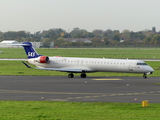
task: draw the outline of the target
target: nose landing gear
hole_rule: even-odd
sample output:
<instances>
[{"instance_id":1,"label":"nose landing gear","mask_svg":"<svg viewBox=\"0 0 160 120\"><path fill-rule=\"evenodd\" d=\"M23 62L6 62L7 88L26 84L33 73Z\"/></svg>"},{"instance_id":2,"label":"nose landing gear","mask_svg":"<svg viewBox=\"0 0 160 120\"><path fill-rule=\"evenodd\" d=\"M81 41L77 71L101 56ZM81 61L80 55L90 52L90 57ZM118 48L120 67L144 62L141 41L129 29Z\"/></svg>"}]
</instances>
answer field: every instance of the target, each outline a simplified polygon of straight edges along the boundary
<instances>
[{"instance_id":1,"label":"nose landing gear","mask_svg":"<svg viewBox=\"0 0 160 120\"><path fill-rule=\"evenodd\" d=\"M146 73L144 73L143 78L146 79L147 77Z\"/></svg>"}]
</instances>

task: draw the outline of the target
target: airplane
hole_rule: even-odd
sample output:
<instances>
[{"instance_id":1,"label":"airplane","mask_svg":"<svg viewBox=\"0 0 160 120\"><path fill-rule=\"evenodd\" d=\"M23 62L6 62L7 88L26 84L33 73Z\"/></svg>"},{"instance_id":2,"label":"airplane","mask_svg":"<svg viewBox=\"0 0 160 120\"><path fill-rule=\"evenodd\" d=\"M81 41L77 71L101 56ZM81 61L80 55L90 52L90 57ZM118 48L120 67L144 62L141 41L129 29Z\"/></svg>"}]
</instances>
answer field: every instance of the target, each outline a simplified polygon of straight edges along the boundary
<instances>
[{"instance_id":1,"label":"airplane","mask_svg":"<svg viewBox=\"0 0 160 120\"><path fill-rule=\"evenodd\" d=\"M143 78L146 79L148 75L153 73L153 68L146 64L144 61L140 60L119 59L114 59L96 58L83 58L69 57L65 57L57 56L51 57L40 55L38 54L30 42L24 42L20 44L13 44L16 45L22 45L28 57L27 62L31 64L37 66L35 67L30 67L27 63L22 61L23 64L29 68L31 68L43 70L48 70L64 72L70 73L68 74L68 78L72 78L74 77L74 73L81 73L80 77L82 78L86 78L86 73L99 72L112 72L131 73L141 73L143 74Z\"/></svg>"}]
</instances>

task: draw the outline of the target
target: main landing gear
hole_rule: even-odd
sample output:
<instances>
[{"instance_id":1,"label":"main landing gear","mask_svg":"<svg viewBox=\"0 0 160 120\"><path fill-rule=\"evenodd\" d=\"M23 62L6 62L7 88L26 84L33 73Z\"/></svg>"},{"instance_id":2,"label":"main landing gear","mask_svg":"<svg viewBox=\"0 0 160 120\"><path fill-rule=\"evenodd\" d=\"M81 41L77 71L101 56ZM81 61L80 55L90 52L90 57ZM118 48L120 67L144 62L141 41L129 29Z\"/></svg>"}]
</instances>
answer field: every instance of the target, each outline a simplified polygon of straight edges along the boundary
<instances>
[{"instance_id":1,"label":"main landing gear","mask_svg":"<svg viewBox=\"0 0 160 120\"><path fill-rule=\"evenodd\" d=\"M68 73L68 78L73 78L74 76L73 72L72 74L71 72L69 75ZM86 78L86 74L84 73L83 73L79 76L82 78Z\"/></svg>"},{"instance_id":2,"label":"main landing gear","mask_svg":"<svg viewBox=\"0 0 160 120\"><path fill-rule=\"evenodd\" d=\"M80 78L86 78L86 74L84 73L83 72L80 76L82 77Z\"/></svg>"},{"instance_id":3,"label":"main landing gear","mask_svg":"<svg viewBox=\"0 0 160 120\"><path fill-rule=\"evenodd\" d=\"M147 77L147 76L144 72L143 78L146 79Z\"/></svg>"},{"instance_id":4,"label":"main landing gear","mask_svg":"<svg viewBox=\"0 0 160 120\"><path fill-rule=\"evenodd\" d=\"M68 74L68 78L73 78L74 76L74 74L72 73L70 74Z\"/></svg>"}]
</instances>

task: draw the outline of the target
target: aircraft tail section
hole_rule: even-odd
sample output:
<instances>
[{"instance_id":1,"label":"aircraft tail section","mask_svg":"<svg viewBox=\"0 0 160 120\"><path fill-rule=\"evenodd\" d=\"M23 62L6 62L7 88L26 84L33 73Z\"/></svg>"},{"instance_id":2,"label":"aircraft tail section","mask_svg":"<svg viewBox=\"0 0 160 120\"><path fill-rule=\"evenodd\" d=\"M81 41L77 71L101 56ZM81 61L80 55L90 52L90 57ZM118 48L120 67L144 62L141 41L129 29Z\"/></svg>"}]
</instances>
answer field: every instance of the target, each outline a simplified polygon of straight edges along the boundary
<instances>
[{"instance_id":1,"label":"aircraft tail section","mask_svg":"<svg viewBox=\"0 0 160 120\"><path fill-rule=\"evenodd\" d=\"M35 58L34 61L40 63L49 63L49 57L47 56L39 55L33 47L31 43L29 42L24 42L20 44L14 44L15 47L15 45L19 46L23 46L27 56L28 56L28 59Z\"/></svg>"},{"instance_id":2,"label":"aircraft tail section","mask_svg":"<svg viewBox=\"0 0 160 120\"><path fill-rule=\"evenodd\" d=\"M40 56L41 56L43 55L39 55L33 47L31 43L29 42L23 42L23 43L19 45L23 46L27 56L28 56L28 59L32 58L36 58Z\"/></svg>"}]
</instances>

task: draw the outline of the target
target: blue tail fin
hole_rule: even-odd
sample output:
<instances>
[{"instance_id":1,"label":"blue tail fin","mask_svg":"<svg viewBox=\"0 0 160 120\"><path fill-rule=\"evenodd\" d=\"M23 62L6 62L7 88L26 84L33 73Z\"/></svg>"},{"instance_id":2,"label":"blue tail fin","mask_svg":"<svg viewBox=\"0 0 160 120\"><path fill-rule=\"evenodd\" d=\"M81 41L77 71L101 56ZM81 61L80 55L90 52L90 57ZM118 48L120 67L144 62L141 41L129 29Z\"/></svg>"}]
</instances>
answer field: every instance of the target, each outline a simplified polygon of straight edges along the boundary
<instances>
[{"instance_id":1,"label":"blue tail fin","mask_svg":"<svg viewBox=\"0 0 160 120\"><path fill-rule=\"evenodd\" d=\"M43 55L39 55L34 48L33 48L31 43L29 42L23 42L21 45L23 46L26 53L28 57L28 59L32 58L36 58L40 56L41 56Z\"/></svg>"}]
</instances>

